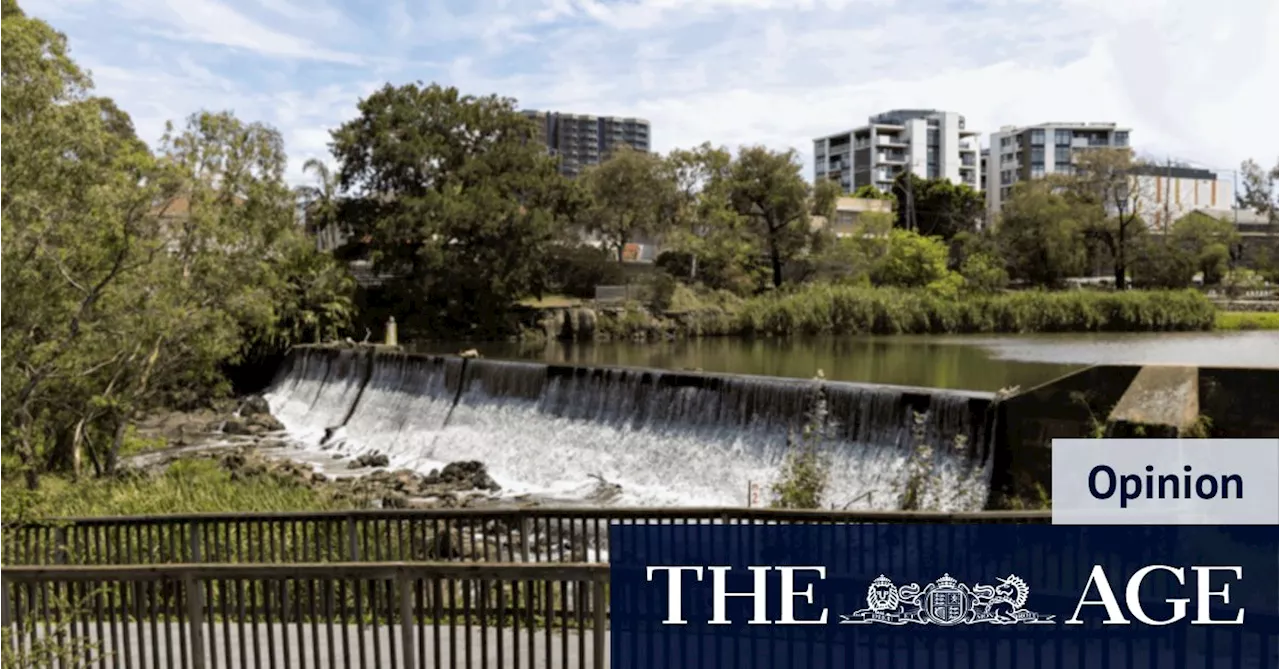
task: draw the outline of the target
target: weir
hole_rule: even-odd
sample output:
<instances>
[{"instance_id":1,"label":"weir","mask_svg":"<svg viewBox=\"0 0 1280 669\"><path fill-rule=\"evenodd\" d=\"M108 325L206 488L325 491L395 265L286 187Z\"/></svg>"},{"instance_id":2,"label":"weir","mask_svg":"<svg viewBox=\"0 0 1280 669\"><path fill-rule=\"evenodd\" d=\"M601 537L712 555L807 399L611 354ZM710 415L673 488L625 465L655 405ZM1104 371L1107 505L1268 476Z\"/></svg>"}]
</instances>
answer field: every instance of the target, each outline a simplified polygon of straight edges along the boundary
<instances>
[{"instance_id":1,"label":"weir","mask_svg":"<svg viewBox=\"0 0 1280 669\"><path fill-rule=\"evenodd\" d=\"M268 395L274 413L306 448L319 448L327 432L336 432L327 445L351 456L376 450L389 456L391 467L427 471L455 460L480 460L509 494L531 493L558 499L591 499L602 478L623 488L609 503L628 505L743 505L751 482L767 487L778 477L790 436L799 435L812 418L819 396L825 403L824 436L820 447L829 460L830 478L824 505L840 508L898 509L911 477L921 482L922 508L955 511L982 509L987 502L992 458L992 394L851 383L625 368L578 367L527 362L417 355L379 350L303 347L291 351Z\"/></svg>"}]
</instances>

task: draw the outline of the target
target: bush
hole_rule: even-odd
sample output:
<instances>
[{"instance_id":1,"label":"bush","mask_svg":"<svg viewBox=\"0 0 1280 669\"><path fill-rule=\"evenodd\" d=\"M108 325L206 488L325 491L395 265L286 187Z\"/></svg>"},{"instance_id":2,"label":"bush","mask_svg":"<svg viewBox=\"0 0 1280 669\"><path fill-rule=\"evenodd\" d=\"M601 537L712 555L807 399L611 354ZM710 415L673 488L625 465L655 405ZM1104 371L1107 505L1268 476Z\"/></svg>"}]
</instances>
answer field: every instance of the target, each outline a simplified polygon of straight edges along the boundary
<instances>
[{"instance_id":1,"label":"bush","mask_svg":"<svg viewBox=\"0 0 1280 669\"><path fill-rule=\"evenodd\" d=\"M1196 290L1103 292L1085 291L1057 292L1033 291L952 298L933 291L822 285L813 285L792 293L763 296L746 302L736 317L733 334L827 334L1004 333L1119 331L1180 331L1210 329L1214 321L1215 310L1208 298Z\"/></svg>"},{"instance_id":2,"label":"bush","mask_svg":"<svg viewBox=\"0 0 1280 669\"><path fill-rule=\"evenodd\" d=\"M1190 254L1178 246L1162 240L1148 238L1138 248L1138 253L1129 265L1134 287L1146 289L1176 289L1185 288L1191 284L1196 270L1194 261Z\"/></svg>"},{"instance_id":3,"label":"bush","mask_svg":"<svg viewBox=\"0 0 1280 669\"><path fill-rule=\"evenodd\" d=\"M998 257L979 252L965 256L961 264L959 273L964 279L966 288L972 292L981 293L996 293L1008 286L1009 276Z\"/></svg>"},{"instance_id":4,"label":"bush","mask_svg":"<svg viewBox=\"0 0 1280 669\"><path fill-rule=\"evenodd\" d=\"M585 299L594 298L596 285L619 285L625 283L625 276L622 266L605 251L588 245L560 246L554 248L547 258L550 288L552 292Z\"/></svg>"},{"instance_id":5,"label":"bush","mask_svg":"<svg viewBox=\"0 0 1280 669\"><path fill-rule=\"evenodd\" d=\"M946 244L939 238L923 236L907 230L895 229L891 231L887 253L875 262L871 272L871 279L876 285L902 287L923 287L946 279L948 271L947 265L949 250Z\"/></svg>"}]
</instances>

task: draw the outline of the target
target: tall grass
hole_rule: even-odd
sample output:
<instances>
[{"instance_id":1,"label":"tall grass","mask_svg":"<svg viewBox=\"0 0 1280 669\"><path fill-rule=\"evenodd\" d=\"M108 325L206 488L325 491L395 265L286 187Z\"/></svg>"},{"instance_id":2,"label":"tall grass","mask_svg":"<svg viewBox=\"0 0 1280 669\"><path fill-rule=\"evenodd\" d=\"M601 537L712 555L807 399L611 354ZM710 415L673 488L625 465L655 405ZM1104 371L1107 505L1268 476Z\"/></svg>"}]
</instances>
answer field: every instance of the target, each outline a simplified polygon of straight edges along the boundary
<instances>
[{"instance_id":1,"label":"tall grass","mask_svg":"<svg viewBox=\"0 0 1280 669\"><path fill-rule=\"evenodd\" d=\"M1217 313L1213 329L1226 331L1249 330L1268 330L1275 331L1280 328L1280 313L1274 312L1228 312L1224 311Z\"/></svg>"},{"instance_id":2,"label":"tall grass","mask_svg":"<svg viewBox=\"0 0 1280 669\"><path fill-rule=\"evenodd\" d=\"M328 493L285 478L268 475L235 476L208 458L176 461L162 473L154 476L69 480L51 476L42 477L40 489L32 494L16 485L5 485L3 510L5 520L14 520L121 515L145 515L171 513L300 511L340 508L340 504Z\"/></svg>"},{"instance_id":3,"label":"tall grass","mask_svg":"<svg viewBox=\"0 0 1280 669\"><path fill-rule=\"evenodd\" d=\"M1214 324L1215 309L1209 300L1197 291L1055 292L1029 291L986 296L946 297L922 290L823 285L812 285L795 292L761 297L746 301L736 315L731 333L748 335L835 334L1011 333L1064 332L1167 331L1209 330Z\"/></svg>"}]
</instances>

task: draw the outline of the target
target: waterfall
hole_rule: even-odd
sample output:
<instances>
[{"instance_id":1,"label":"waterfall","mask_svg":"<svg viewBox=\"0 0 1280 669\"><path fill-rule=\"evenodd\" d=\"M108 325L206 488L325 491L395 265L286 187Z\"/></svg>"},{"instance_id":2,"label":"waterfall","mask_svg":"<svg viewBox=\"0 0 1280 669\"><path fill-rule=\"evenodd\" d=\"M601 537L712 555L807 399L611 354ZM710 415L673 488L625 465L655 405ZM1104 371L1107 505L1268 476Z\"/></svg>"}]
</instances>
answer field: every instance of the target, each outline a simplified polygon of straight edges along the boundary
<instances>
[{"instance_id":1,"label":"waterfall","mask_svg":"<svg viewBox=\"0 0 1280 669\"><path fill-rule=\"evenodd\" d=\"M878 385L622 368L593 368L510 361L307 348L292 353L268 396L277 415L301 442L315 446L326 427L344 426L346 452L383 451L393 466L425 471L455 460L481 460L507 492L580 499L595 489L598 476L622 486L623 496L613 503L632 505L743 505L750 481L769 486L784 462L788 437L803 430L816 392L820 389L829 409L822 449L830 465L826 502L837 507L895 509L907 484L908 462L922 442L931 448L932 475L923 495L929 509L976 510L985 504L989 473L989 395Z\"/></svg>"}]
</instances>

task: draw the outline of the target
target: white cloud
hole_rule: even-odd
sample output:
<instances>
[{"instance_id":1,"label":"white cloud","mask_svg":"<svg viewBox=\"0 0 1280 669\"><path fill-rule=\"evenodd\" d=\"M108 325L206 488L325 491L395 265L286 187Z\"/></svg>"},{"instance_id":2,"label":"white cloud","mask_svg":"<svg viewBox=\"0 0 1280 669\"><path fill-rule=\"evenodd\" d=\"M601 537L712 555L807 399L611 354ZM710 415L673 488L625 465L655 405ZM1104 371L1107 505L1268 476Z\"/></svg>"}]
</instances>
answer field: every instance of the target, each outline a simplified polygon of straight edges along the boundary
<instances>
[{"instance_id":1,"label":"white cloud","mask_svg":"<svg viewBox=\"0 0 1280 669\"><path fill-rule=\"evenodd\" d=\"M228 6L217 0L119 0L45 0L28 8L37 15L49 6L79 53L89 52L103 90L136 116L144 137L162 115L181 116L201 108L234 108L239 115L281 126L295 164L324 152L329 129L354 115L356 100L383 82L439 81L476 94L497 93L518 98L522 105L586 113L638 115L650 119L657 151L709 141L729 145L758 143L810 153L812 138L861 124L873 113L899 107L929 107L965 113L969 127L989 132L1003 125L1050 121L1114 121L1133 128L1133 141L1144 152L1229 169L1248 156L1271 163L1280 148L1280 58L1277 33L1280 6L1273 0L977 0L973 2L832 0L461 0L409 3L370 13L367 3L321 6L309 22L299 0ZM203 44L181 48L138 29L141 24ZM121 37L153 44L150 53L113 46ZM136 22L107 20L124 6ZM358 61L377 69L347 68Z\"/></svg>"}]
</instances>

